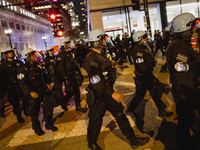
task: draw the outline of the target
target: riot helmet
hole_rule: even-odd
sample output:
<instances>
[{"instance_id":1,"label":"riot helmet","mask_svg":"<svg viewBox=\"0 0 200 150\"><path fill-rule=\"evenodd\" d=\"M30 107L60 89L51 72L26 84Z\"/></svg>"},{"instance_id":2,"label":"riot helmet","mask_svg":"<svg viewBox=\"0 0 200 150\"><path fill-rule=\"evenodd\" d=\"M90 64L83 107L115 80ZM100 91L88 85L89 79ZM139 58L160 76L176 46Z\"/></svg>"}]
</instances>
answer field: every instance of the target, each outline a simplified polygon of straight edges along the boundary
<instances>
[{"instance_id":1,"label":"riot helmet","mask_svg":"<svg viewBox=\"0 0 200 150\"><path fill-rule=\"evenodd\" d=\"M144 38L147 38L148 35L143 31L139 30L140 31L136 31L133 35L133 41L136 42L141 43L143 45L147 45L147 39L145 42Z\"/></svg>"},{"instance_id":2,"label":"riot helmet","mask_svg":"<svg viewBox=\"0 0 200 150\"><path fill-rule=\"evenodd\" d=\"M91 31L89 35L89 40L91 44L92 47L96 48L100 48L102 46L102 42L101 39L106 38L104 37L108 34L104 34L106 33L101 29L95 29Z\"/></svg>"}]
</instances>

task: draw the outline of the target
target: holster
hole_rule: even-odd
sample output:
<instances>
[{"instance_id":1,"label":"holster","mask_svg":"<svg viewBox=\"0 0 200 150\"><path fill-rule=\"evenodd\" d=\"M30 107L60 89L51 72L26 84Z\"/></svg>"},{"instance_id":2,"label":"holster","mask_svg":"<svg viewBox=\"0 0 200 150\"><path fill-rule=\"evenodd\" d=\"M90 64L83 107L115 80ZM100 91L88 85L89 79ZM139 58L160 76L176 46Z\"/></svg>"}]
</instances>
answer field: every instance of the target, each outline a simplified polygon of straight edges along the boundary
<instances>
[{"instance_id":1,"label":"holster","mask_svg":"<svg viewBox=\"0 0 200 150\"><path fill-rule=\"evenodd\" d=\"M88 91L87 96L87 103L89 107L92 107L94 105L95 101L95 95L93 90L88 87L85 89Z\"/></svg>"}]
</instances>

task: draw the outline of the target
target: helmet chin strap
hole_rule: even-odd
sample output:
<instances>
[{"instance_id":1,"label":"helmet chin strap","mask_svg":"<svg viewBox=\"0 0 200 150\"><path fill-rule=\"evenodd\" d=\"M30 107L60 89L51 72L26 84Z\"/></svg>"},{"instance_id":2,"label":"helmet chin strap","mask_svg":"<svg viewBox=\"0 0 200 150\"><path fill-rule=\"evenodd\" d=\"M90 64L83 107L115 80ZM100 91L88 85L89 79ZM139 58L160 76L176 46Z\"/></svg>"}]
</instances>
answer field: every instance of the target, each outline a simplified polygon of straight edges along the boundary
<instances>
[{"instance_id":1,"label":"helmet chin strap","mask_svg":"<svg viewBox=\"0 0 200 150\"><path fill-rule=\"evenodd\" d=\"M143 39L143 37L141 41L140 40L141 45L147 46L147 44Z\"/></svg>"},{"instance_id":2,"label":"helmet chin strap","mask_svg":"<svg viewBox=\"0 0 200 150\"><path fill-rule=\"evenodd\" d=\"M102 44L101 41L94 41L96 42L92 42L92 46L97 49L101 47Z\"/></svg>"}]
</instances>

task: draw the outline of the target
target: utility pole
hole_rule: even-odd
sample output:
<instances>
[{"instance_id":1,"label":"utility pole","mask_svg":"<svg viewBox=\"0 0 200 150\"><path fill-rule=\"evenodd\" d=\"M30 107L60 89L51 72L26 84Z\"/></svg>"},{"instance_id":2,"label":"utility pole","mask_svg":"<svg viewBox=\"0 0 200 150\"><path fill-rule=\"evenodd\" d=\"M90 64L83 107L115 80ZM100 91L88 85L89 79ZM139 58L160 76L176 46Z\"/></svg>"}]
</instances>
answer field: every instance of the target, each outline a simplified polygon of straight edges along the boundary
<instances>
[{"instance_id":1,"label":"utility pole","mask_svg":"<svg viewBox=\"0 0 200 150\"><path fill-rule=\"evenodd\" d=\"M146 18L147 26L147 31L151 30L150 21L149 15L148 4L147 0L143 0L144 5L144 9Z\"/></svg>"}]
</instances>

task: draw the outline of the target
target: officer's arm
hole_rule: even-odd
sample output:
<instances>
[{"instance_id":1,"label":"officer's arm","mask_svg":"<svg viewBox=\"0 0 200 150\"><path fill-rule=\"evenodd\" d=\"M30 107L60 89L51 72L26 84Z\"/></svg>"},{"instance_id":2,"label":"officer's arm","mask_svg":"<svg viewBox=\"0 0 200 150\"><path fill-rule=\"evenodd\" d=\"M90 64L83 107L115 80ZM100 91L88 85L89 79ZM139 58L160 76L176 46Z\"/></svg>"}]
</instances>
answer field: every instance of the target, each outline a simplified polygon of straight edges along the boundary
<instances>
[{"instance_id":1,"label":"officer's arm","mask_svg":"<svg viewBox=\"0 0 200 150\"><path fill-rule=\"evenodd\" d=\"M103 77L102 73L101 73L97 62L91 62L90 69L89 77L90 81L90 82L92 85L93 89L97 95L97 97L100 96L100 97L105 94L111 96L113 96L111 95L115 92L114 91L111 87L107 85Z\"/></svg>"},{"instance_id":2,"label":"officer's arm","mask_svg":"<svg viewBox=\"0 0 200 150\"><path fill-rule=\"evenodd\" d=\"M17 77L19 84L24 94L24 95L28 96L33 90L31 89L31 85L29 85L29 82L27 82L26 72L27 68L25 67L20 67L19 71L18 69Z\"/></svg>"}]
</instances>

